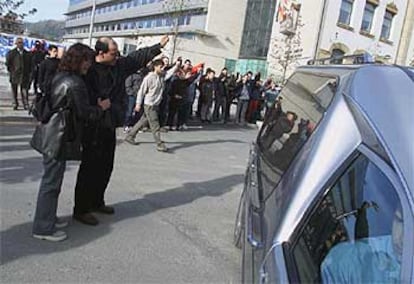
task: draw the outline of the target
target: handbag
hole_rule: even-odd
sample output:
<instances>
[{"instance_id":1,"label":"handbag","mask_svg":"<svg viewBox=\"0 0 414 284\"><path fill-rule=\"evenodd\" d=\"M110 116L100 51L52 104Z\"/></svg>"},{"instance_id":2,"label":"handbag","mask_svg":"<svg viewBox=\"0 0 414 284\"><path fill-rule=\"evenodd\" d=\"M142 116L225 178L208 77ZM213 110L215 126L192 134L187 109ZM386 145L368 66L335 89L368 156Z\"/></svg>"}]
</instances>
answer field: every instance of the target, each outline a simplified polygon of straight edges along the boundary
<instances>
[{"instance_id":1,"label":"handbag","mask_svg":"<svg viewBox=\"0 0 414 284\"><path fill-rule=\"evenodd\" d=\"M61 109L53 113L47 123L41 123L36 126L34 133L30 142L31 147L42 154L57 160L74 160L78 161L81 160L82 152L81 139L81 135L75 131L76 125L76 117L72 114L70 109Z\"/></svg>"},{"instance_id":2,"label":"handbag","mask_svg":"<svg viewBox=\"0 0 414 284\"><path fill-rule=\"evenodd\" d=\"M40 153L52 158L57 159L61 158L62 139L64 135L65 127L65 117L63 111L58 111L53 113L47 123L39 123L36 127L34 133L30 142L31 147Z\"/></svg>"}]
</instances>

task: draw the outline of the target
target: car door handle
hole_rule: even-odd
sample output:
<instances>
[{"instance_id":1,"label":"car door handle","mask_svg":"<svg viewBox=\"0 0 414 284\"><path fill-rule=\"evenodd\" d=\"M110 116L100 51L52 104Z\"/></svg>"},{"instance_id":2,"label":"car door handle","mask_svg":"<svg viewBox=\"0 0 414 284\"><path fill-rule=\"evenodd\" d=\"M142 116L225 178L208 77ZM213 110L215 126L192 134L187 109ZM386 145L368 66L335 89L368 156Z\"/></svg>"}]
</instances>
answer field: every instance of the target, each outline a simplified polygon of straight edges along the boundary
<instances>
[{"instance_id":1,"label":"car door handle","mask_svg":"<svg viewBox=\"0 0 414 284\"><path fill-rule=\"evenodd\" d=\"M263 243L255 238L253 234L253 214L251 206L249 206L249 210L247 218L247 240L250 245L255 249L260 249L264 247Z\"/></svg>"}]
</instances>

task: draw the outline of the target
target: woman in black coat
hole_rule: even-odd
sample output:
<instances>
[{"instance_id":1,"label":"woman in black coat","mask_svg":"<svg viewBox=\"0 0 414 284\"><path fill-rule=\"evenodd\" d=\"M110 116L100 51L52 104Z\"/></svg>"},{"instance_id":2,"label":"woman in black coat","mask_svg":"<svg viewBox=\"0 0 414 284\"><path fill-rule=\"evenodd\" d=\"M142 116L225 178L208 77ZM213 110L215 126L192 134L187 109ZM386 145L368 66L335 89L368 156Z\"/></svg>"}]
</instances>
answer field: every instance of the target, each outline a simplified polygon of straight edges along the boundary
<instances>
[{"instance_id":1,"label":"woman in black coat","mask_svg":"<svg viewBox=\"0 0 414 284\"><path fill-rule=\"evenodd\" d=\"M59 71L52 81L50 92L49 103L53 114L48 122L40 126L48 130L42 132L42 145L49 145L42 151L43 157L44 173L40 185L33 227L33 237L44 240L55 241L61 241L67 238L66 232L56 230L66 226L68 222L60 222L56 216L58 198L61 188L66 164L66 160L72 159L68 153L80 152L80 143L70 143L80 137L83 125L89 121L95 121L102 117L103 111L110 107L110 100L100 100L96 106L91 106L88 97L88 91L82 76L86 74L94 59L94 53L88 46L78 43L70 47L62 59L59 66ZM52 123L56 122L56 119L64 119L65 125L63 129L50 127ZM74 149L77 145L78 149Z\"/></svg>"}]
</instances>

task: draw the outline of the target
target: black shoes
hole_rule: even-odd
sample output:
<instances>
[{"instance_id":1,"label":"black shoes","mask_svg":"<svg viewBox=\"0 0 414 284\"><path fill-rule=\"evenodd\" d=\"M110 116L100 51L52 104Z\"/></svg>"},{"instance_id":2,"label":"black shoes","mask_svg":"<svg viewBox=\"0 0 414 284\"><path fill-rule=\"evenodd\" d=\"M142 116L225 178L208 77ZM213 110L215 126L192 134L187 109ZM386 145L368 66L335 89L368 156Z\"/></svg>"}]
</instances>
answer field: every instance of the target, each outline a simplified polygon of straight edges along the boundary
<instances>
[{"instance_id":1,"label":"black shoes","mask_svg":"<svg viewBox=\"0 0 414 284\"><path fill-rule=\"evenodd\" d=\"M114 208L110 206L104 205L103 205L99 207L93 210L95 211L93 212L97 212L110 215L114 214L115 212Z\"/></svg>"},{"instance_id":2,"label":"black shoes","mask_svg":"<svg viewBox=\"0 0 414 284\"><path fill-rule=\"evenodd\" d=\"M97 220L95 216L90 213L85 213L81 214L74 214L72 218L84 224L94 226L98 225L99 221Z\"/></svg>"},{"instance_id":3,"label":"black shoes","mask_svg":"<svg viewBox=\"0 0 414 284\"><path fill-rule=\"evenodd\" d=\"M98 219L92 214L90 213L84 213L82 214L73 214L73 219L74 219L84 224L94 226L98 225L99 223ZM115 213L114 207L103 205L99 207L94 209L93 211L96 212L111 215Z\"/></svg>"}]
</instances>

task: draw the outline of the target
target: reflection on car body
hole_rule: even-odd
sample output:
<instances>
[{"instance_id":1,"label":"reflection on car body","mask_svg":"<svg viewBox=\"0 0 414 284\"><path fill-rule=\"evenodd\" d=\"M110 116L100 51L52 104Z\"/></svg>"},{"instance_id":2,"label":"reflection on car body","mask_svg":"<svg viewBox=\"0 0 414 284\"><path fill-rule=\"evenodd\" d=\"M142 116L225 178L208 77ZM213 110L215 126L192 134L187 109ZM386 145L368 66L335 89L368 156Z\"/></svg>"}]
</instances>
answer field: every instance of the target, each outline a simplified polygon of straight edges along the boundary
<instances>
[{"instance_id":1,"label":"reflection on car body","mask_svg":"<svg viewBox=\"0 0 414 284\"><path fill-rule=\"evenodd\" d=\"M282 90L279 99L266 115L263 125L252 148L235 229L235 244L243 249L243 282L360 283L396 283L413 281L413 207L413 163L414 118L411 109L414 104L414 83L408 69L402 67L374 65L359 66L308 66L299 68L290 78Z\"/></svg>"}]
</instances>

